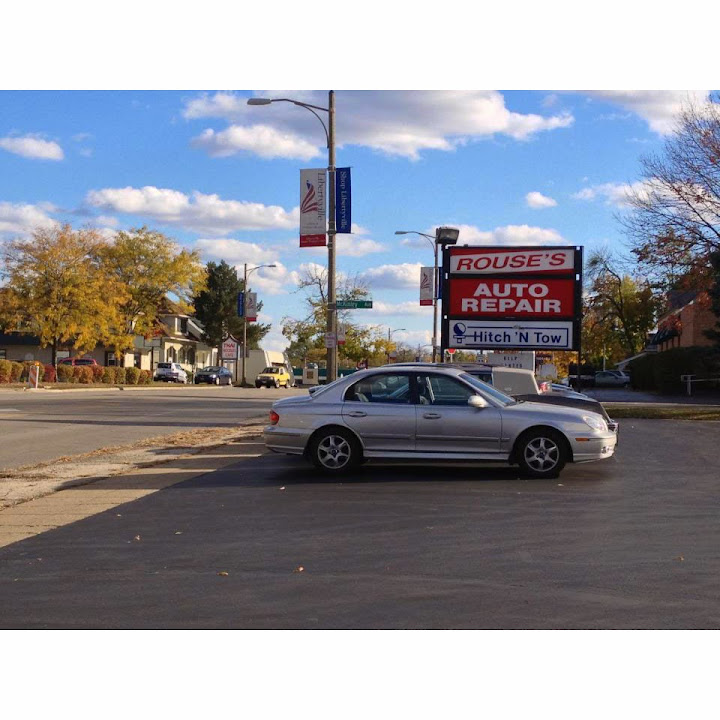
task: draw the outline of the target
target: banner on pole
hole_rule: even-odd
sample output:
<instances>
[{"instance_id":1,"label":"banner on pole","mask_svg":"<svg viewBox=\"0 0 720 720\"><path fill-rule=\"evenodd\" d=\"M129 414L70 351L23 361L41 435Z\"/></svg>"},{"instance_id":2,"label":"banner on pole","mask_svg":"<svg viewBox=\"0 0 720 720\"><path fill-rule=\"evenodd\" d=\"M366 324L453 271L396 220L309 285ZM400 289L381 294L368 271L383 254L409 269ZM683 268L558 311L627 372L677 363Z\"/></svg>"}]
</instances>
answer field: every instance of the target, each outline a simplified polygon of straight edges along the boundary
<instances>
[{"instance_id":1,"label":"banner on pole","mask_svg":"<svg viewBox=\"0 0 720 720\"><path fill-rule=\"evenodd\" d=\"M421 267L420 280L420 306L429 306L433 305L434 267Z\"/></svg>"},{"instance_id":2,"label":"banner on pole","mask_svg":"<svg viewBox=\"0 0 720 720\"><path fill-rule=\"evenodd\" d=\"M255 322L257 319L257 294L253 292L249 292L245 294L246 300L245 304L246 318L248 322Z\"/></svg>"},{"instance_id":3,"label":"banner on pole","mask_svg":"<svg viewBox=\"0 0 720 720\"><path fill-rule=\"evenodd\" d=\"M337 341L337 345L340 346L345 344L346 340L346 329L344 324L338 324Z\"/></svg>"},{"instance_id":4,"label":"banner on pole","mask_svg":"<svg viewBox=\"0 0 720 720\"><path fill-rule=\"evenodd\" d=\"M336 233L351 233L351 168L347 167L345 168L336 168L335 176L336 196Z\"/></svg>"},{"instance_id":5,"label":"banner on pole","mask_svg":"<svg viewBox=\"0 0 720 720\"><path fill-rule=\"evenodd\" d=\"M326 213L326 169L308 169L300 170L300 247L317 247L326 245L327 220Z\"/></svg>"},{"instance_id":6,"label":"banner on pole","mask_svg":"<svg viewBox=\"0 0 720 720\"><path fill-rule=\"evenodd\" d=\"M237 298L237 313L238 317L244 317L244 292L239 292Z\"/></svg>"}]
</instances>

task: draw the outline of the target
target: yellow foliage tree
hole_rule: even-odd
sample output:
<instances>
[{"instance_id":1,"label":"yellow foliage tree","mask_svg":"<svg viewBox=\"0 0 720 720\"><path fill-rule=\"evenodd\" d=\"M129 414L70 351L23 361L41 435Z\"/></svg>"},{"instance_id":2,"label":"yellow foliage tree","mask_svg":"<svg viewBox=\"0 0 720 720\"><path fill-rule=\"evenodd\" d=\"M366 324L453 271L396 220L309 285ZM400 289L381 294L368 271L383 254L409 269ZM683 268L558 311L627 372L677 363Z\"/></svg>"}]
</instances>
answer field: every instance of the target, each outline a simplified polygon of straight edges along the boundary
<instances>
[{"instance_id":1,"label":"yellow foliage tree","mask_svg":"<svg viewBox=\"0 0 720 720\"><path fill-rule=\"evenodd\" d=\"M100 251L107 242L96 231L88 229L74 230L68 225L47 229L37 229L29 239L16 240L6 245L3 252L6 281L3 316L6 329L34 334L40 339L41 347L52 347L52 363L56 362L57 349L61 345L68 345L80 353L90 351L113 335L120 320L118 304L126 301L126 292L123 286L107 274L98 259Z\"/></svg>"},{"instance_id":2,"label":"yellow foliage tree","mask_svg":"<svg viewBox=\"0 0 720 720\"><path fill-rule=\"evenodd\" d=\"M119 356L132 348L135 335L148 335L155 329L159 312L167 295L171 295L175 305L185 312L192 312L191 297L204 288L206 277L206 269L201 263L197 252L180 249L174 241L161 233L144 227L126 232L118 232L113 241L101 247L99 251L99 259L105 271L123 290L123 297L116 299L120 320L108 344Z\"/></svg>"}]
</instances>

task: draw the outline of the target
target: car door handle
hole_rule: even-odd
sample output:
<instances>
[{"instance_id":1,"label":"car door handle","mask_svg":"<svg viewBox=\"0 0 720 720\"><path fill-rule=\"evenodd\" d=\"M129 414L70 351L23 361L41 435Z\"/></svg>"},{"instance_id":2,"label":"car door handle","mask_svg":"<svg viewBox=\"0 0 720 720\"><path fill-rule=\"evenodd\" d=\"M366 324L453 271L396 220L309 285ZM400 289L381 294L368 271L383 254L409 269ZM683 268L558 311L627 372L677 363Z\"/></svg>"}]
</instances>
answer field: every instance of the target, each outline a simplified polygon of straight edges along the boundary
<instances>
[{"instance_id":1,"label":"car door handle","mask_svg":"<svg viewBox=\"0 0 720 720\"><path fill-rule=\"evenodd\" d=\"M423 418L428 419L438 419L442 417L441 414L432 412L427 412L423 414Z\"/></svg>"},{"instance_id":2,"label":"car door handle","mask_svg":"<svg viewBox=\"0 0 720 720\"><path fill-rule=\"evenodd\" d=\"M353 417L366 417L367 413L363 411L350 411L349 413L348 411L348 416Z\"/></svg>"}]
</instances>

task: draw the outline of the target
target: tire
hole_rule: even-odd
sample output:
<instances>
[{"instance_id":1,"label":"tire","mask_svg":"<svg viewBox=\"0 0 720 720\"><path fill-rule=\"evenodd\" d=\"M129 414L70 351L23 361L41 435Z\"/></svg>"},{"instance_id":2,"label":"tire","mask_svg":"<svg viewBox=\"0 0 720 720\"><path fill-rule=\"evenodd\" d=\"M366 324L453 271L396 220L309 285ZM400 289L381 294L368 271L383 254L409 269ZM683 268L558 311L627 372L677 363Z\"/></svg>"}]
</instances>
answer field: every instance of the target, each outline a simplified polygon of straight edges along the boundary
<instances>
[{"instance_id":1,"label":"tire","mask_svg":"<svg viewBox=\"0 0 720 720\"><path fill-rule=\"evenodd\" d=\"M261 383L257 382L255 384L256 389L259 389L261 387Z\"/></svg>"},{"instance_id":2,"label":"tire","mask_svg":"<svg viewBox=\"0 0 720 720\"><path fill-rule=\"evenodd\" d=\"M221 385L220 384L220 378L216 376L214 384L217 386Z\"/></svg>"},{"instance_id":3,"label":"tire","mask_svg":"<svg viewBox=\"0 0 720 720\"><path fill-rule=\"evenodd\" d=\"M553 478L557 477L566 464L568 457L564 438L556 430L539 428L525 433L517 441L514 454L523 474L530 477L539 478Z\"/></svg>"},{"instance_id":4,"label":"tire","mask_svg":"<svg viewBox=\"0 0 720 720\"><path fill-rule=\"evenodd\" d=\"M274 384L275 389L279 389L280 385L278 381L276 380L275 379Z\"/></svg>"},{"instance_id":5,"label":"tire","mask_svg":"<svg viewBox=\"0 0 720 720\"><path fill-rule=\"evenodd\" d=\"M311 462L320 470L329 474L339 474L357 467L363 460L361 447L358 441L350 432L340 428L328 428L317 433L312 439L308 448L308 456Z\"/></svg>"}]
</instances>

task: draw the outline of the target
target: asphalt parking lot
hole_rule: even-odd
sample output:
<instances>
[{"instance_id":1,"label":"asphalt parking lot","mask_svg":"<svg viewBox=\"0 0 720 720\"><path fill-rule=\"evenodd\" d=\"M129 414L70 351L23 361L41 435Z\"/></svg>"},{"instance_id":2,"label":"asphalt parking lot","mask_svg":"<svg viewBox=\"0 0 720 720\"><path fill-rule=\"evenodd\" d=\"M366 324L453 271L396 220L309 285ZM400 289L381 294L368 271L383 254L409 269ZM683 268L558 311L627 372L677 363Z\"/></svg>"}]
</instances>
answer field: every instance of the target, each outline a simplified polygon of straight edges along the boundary
<instances>
[{"instance_id":1,"label":"asphalt parking lot","mask_svg":"<svg viewBox=\"0 0 720 720\"><path fill-rule=\"evenodd\" d=\"M468 628L487 629L720 628L720 525L717 521L717 494L720 472L717 423L625 419L618 453L610 460L566 468L558 480L522 480L512 468L476 468L367 466L341 481L321 478L299 458L263 454L259 443L238 462L66 526L0 549L0 627L7 628ZM90 494L103 488L99 483L84 488Z\"/></svg>"}]
</instances>

